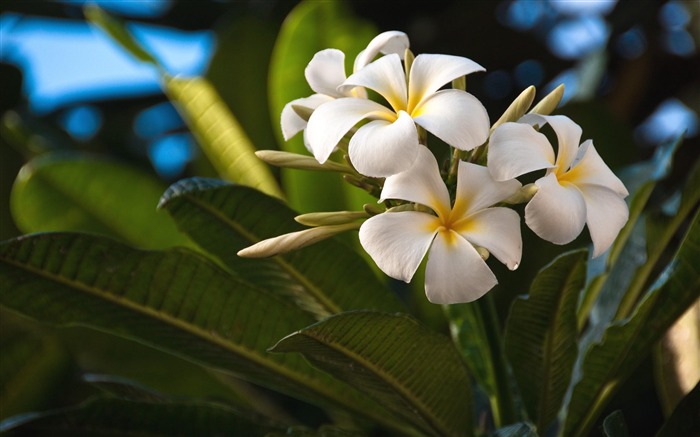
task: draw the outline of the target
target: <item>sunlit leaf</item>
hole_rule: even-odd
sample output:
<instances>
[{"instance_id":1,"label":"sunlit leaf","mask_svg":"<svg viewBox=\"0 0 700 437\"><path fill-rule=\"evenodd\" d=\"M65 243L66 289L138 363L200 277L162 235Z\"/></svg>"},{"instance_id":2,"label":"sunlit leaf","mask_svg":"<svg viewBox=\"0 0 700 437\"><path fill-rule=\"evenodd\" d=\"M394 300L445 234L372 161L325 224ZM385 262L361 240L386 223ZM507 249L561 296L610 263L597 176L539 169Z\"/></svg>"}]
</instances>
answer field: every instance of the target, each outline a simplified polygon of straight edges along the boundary
<instances>
[{"instance_id":1,"label":"sunlit leaf","mask_svg":"<svg viewBox=\"0 0 700 437\"><path fill-rule=\"evenodd\" d=\"M389 421L379 407L351 388L313 369L300 357L269 354L266 350L280 338L313 322L312 318L292 304L238 280L203 257L184 249L173 249L163 252L138 251L106 238L77 234L40 234L9 241L0 244L0 304L31 317L59 325L86 325L141 342L207 366L233 372L254 382L324 406L340 406L385 424Z\"/></svg>"},{"instance_id":2,"label":"sunlit leaf","mask_svg":"<svg viewBox=\"0 0 700 437\"><path fill-rule=\"evenodd\" d=\"M629 319L614 324L607 329L600 343L593 344L584 356L581 379L575 382L563 431L564 435L579 436L587 435L602 410L616 390L647 355L655 344L680 315L697 299L700 288L700 269L696 261L700 258L700 215L696 213L677 253L639 304Z\"/></svg>"},{"instance_id":3,"label":"sunlit leaf","mask_svg":"<svg viewBox=\"0 0 700 437\"><path fill-rule=\"evenodd\" d=\"M67 154L47 154L34 159L24 166L16 179L11 196L11 210L16 223L23 232L70 231L86 231L112 236L140 247L157 248L187 244L187 238L178 232L171 220L164 214L156 210L160 195L164 189L163 184L154 177L122 163L83 155Z\"/></svg>"},{"instance_id":4,"label":"sunlit leaf","mask_svg":"<svg viewBox=\"0 0 700 437\"><path fill-rule=\"evenodd\" d=\"M449 339L424 327L408 316L402 315L393 315L364 311L353 311L334 316L286 337L272 348L272 352L300 352L313 364L371 395L400 417L425 433L432 435L469 435L472 431L472 419L470 385L467 372L456 350Z\"/></svg>"},{"instance_id":5,"label":"sunlit leaf","mask_svg":"<svg viewBox=\"0 0 700 437\"><path fill-rule=\"evenodd\" d=\"M209 81L202 77L183 78L170 76L160 65L158 61L135 40L123 22L111 16L95 5L87 5L84 10L87 18L105 32L133 56L142 61L147 62L157 67L162 79L164 92L175 104L205 153L220 175L228 180L255 187L271 195L283 197L279 187L268 167L254 155L255 149L249 138Z\"/></svg>"},{"instance_id":6,"label":"sunlit leaf","mask_svg":"<svg viewBox=\"0 0 700 437\"><path fill-rule=\"evenodd\" d=\"M308 96L313 93L305 79L304 70L315 53L323 49L334 48L341 50L346 54L346 73L350 71L355 55L361 51L376 33L372 25L353 16L348 4L341 2L327 2L308 0L299 3L288 15L281 28L273 51L270 67L269 87L271 118L282 149L291 152L305 154L309 153L304 146L301 133L286 143L282 137L279 127L281 111L285 104L295 99ZM291 206L301 212L324 211L351 209L360 209L363 204L377 201L360 190L345 184L337 175L320 172L304 172L296 170L282 169L282 181Z\"/></svg>"},{"instance_id":7,"label":"sunlit leaf","mask_svg":"<svg viewBox=\"0 0 700 437\"><path fill-rule=\"evenodd\" d=\"M254 284L271 292L294 298L301 306L320 317L352 309L375 309L389 312L400 311L402 307L397 299L387 287L381 283L363 260L355 252L338 241L327 240L287 254L267 259L247 259L236 256L239 250L261 240L304 228L294 221L295 213L280 201L247 187L230 185L211 179L194 178L175 183L163 196L160 206L170 213L182 231L190 236L203 249L220 260L222 264L237 275Z\"/></svg>"},{"instance_id":8,"label":"sunlit leaf","mask_svg":"<svg viewBox=\"0 0 700 437\"><path fill-rule=\"evenodd\" d=\"M152 402L142 401L134 401L109 397L103 397L90 400L77 406L21 418L14 421L7 421L2 424L2 431L13 431L24 435L41 436L67 435L93 437L122 435L159 436L229 435L233 433L240 435L260 435L283 428L279 425L220 404L189 401Z\"/></svg>"},{"instance_id":9,"label":"sunlit leaf","mask_svg":"<svg viewBox=\"0 0 700 437\"><path fill-rule=\"evenodd\" d=\"M205 153L221 176L230 181L253 187L273 196L282 197L282 194L268 166L254 155L255 148L239 124L208 80L204 78L182 78L163 75L165 92L176 105Z\"/></svg>"},{"instance_id":10,"label":"sunlit leaf","mask_svg":"<svg viewBox=\"0 0 700 437\"><path fill-rule=\"evenodd\" d=\"M577 357L577 344L576 307L580 293L585 283L586 258L588 253L585 249L562 255L556 259L536 276L527 296L519 298L513 303L507 322L505 336L506 351L528 412L532 418L536 420L537 429L544 431L556 417L570 381L573 367Z\"/></svg>"}]
</instances>

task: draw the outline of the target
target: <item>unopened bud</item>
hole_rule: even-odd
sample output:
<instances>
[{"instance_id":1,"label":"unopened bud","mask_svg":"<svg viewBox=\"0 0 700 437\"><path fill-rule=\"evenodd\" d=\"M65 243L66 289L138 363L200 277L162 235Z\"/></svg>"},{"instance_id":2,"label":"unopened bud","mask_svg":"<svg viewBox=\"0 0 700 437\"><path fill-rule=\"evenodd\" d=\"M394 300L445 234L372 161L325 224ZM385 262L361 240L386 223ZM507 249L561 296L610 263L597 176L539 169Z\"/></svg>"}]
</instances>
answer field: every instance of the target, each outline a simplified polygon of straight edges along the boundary
<instances>
[{"instance_id":1,"label":"unopened bud","mask_svg":"<svg viewBox=\"0 0 700 437\"><path fill-rule=\"evenodd\" d=\"M481 258L485 261L489 258L490 254L490 253L486 248L479 246L475 246L475 248Z\"/></svg>"},{"instance_id":2,"label":"unopened bud","mask_svg":"<svg viewBox=\"0 0 700 437\"><path fill-rule=\"evenodd\" d=\"M382 208L375 204L364 204L363 206L363 210L370 216L372 216L380 214L386 211Z\"/></svg>"},{"instance_id":3,"label":"unopened bud","mask_svg":"<svg viewBox=\"0 0 700 437\"><path fill-rule=\"evenodd\" d=\"M306 226L321 226L338 225L350 223L360 219L367 218L369 215L364 211L337 211L335 212L321 212L304 214L295 217L295 221Z\"/></svg>"},{"instance_id":4,"label":"unopened bud","mask_svg":"<svg viewBox=\"0 0 700 437\"><path fill-rule=\"evenodd\" d=\"M270 239L263 240L253 245L238 251L238 256L248 258L262 258L274 256L305 247L346 231L359 228L360 223L352 223L348 224L331 226L321 226L278 236Z\"/></svg>"},{"instance_id":5,"label":"unopened bud","mask_svg":"<svg viewBox=\"0 0 700 437\"><path fill-rule=\"evenodd\" d=\"M504 203L513 204L520 204L529 202L534 196L538 192L539 187L533 183L526 185L522 187L515 193L511 196L503 201Z\"/></svg>"},{"instance_id":6,"label":"unopened bud","mask_svg":"<svg viewBox=\"0 0 700 437\"><path fill-rule=\"evenodd\" d=\"M464 75L452 80L452 87L453 89L462 90L466 90L466 78Z\"/></svg>"},{"instance_id":7,"label":"unopened bud","mask_svg":"<svg viewBox=\"0 0 700 437\"><path fill-rule=\"evenodd\" d=\"M310 156L302 155L288 152L271 150L261 150L255 152L256 156L267 163L278 167L299 169L303 170L330 171L346 173L353 171L348 167L329 160L321 164L314 158Z\"/></svg>"},{"instance_id":8,"label":"unopened bud","mask_svg":"<svg viewBox=\"0 0 700 437\"><path fill-rule=\"evenodd\" d=\"M495 122L491 128L491 133L499 126L504 123L517 121L519 119L525 114L532 104L536 93L535 86L530 86L523 91L510 105L499 119Z\"/></svg>"},{"instance_id":9,"label":"unopened bud","mask_svg":"<svg viewBox=\"0 0 700 437\"><path fill-rule=\"evenodd\" d=\"M408 48L406 48L404 55L404 62L406 78L407 83L409 79L409 75L412 64L415 58L415 56L412 51Z\"/></svg>"},{"instance_id":10,"label":"unopened bud","mask_svg":"<svg viewBox=\"0 0 700 437\"><path fill-rule=\"evenodd\" d=\"M540 101L530 112L530 113L534 114L547 115L551 114L557 107L561 100L564 94L565 89L564 84L561 84L551 92Z\"/></svg>"},{"instance_id":11,"label":"unopened bud","mask_svg":"<svg viewBox=\"0 0 700 437\"><path fill-rule=\"evenodd\" d=\"M292 105L292 108L297 115L305 121L309 122L308 121L314 110L314 109L301 105Z\"/></svg>"}]
</instances>

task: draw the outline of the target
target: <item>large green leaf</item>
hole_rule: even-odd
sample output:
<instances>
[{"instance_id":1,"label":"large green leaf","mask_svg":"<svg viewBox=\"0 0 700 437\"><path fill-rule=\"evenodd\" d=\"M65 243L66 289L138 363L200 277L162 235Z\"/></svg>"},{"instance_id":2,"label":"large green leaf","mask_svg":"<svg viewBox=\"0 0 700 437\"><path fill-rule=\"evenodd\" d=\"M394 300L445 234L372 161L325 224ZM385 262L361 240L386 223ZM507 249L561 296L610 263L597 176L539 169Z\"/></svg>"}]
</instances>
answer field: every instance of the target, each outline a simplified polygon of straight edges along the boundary
<instances>
[{"instance_id":1,"label":"large green leaf","mask_svg":"<svg viewBox=\"0 0 700 437\"><path fill-rule=\"evenodd\" d=\"M513 369L526 409L537 425L537 429L544 432L556 417L571 379L572 371L577 355L577 334L576 311L579 295L585 283L586 261L588 253L585 249L561 255L541 271L534 279L528 295L514 300L507 322L505 336L506 353Z\"/></svg>"},{"instance_id":2,"label":"large green leaf","mask_svg":"<svg viewBox=\"0 0 700 437\"><path fill-rule=\"evenodd\" d=\"M614 324L607 329L601 341L592 345L583 358L582 377L575 383L567 411L563 434L567 436L585 436L594 424L602 410L619 386L649 353L654 345L675 321L700 295L700 269L697 262L700 257L700 212L697 211L677 253L629 318Z\"/></svg>"},{"instance_id":3,"label":"large green leaf","mask_svg":"<svg viewBox=\"0 0 700 437\"><path fill-rule=\"evenodd\" d=\"M327 2L306 0L299 3L286 18L279 33L271 58L269 84L271 118L274 126L279 126L281 112L284 105L293 100L311 95L313 92L305 80L304 69L317 51L329 48L339 49L346 54L346 66L351 65L355 55L361 51L376 33L372 25L353 16L348 4L341 2ZM282 181L291 206L295 209L304 212L325 211L361 208L362 204L377 201L361 191L344 183L337 174L322 172L313 172L282 169ZM282 149L290 152L308 154L303 142L301 133L286 143L282 138L281 131L278 127L275 131Z\"/></svg>"},{"instance_id":4,"label":"large green leaf","mask_svg":"<svg viewBox=\"0 0 700 437\"><path fill-rule=\"evenodd\" d=\"M201 147L221 176L228 180L250 186L277 197L283 196L268 166L255 155L255 148L239 124L208 80L200 77L190 78L180 78L163 75L165 92L176 105L182 116L197 139Z\"/></svg>"},{"instance_id":5,"label":"large green leaf","mask_svg":"<svg viewBox=\"0 0 700 437\"><path fill-rule=\"evenodd\" d=\"M115 237L140 247L157 248L187 244L187 240L176 228L169 218L156 210L158 200L164 188L162 183L152 176L119 162L82 155L68 154L47 154L32 160L22 168L14 184L11 200L11 209L16 222L23 232L70 231L88 231Z\"/></svg>"},{"instance_id":6,"label":"large green leaf","mask_svg":"<svg viewBox=\"0 0 700 437\"><path fill-rule=\"evenodd\" d=\"M0 369L0 420L18 414L47 408L51 403L64 389L63 385L68 380L74 370L68 354L56 337L35 326L29 324L18 316L1 307L0 309Z\"/></svg>"},{"instance_id":7,"label":"large green leaf","mask_svg":"<svg viewBox=\"0 0 700 437\"><path fill-rule=\"evenodd\" d=\"M163 252L138 251L106 238L77 234L40 234L9 241L0 244L0 304L34 318L60 325L85 325L133 339L207 366L229 371L265 386L322 405L341 406L382 423L390 422L381 409L355 390L313 369L300 357L272 355L265 350L284 336L313 322L312 318L292 304L239 281L203 257L184 249L173 249Z\"/></svg>"},{"instance_id":8,"label":"large green leaf","mask_svg":"<svg viewBox=\"0 0 700 437\"><path fill-rule=\"evenodd\" d=\"M448 305L445 310L449 318L451 334L456 345L476 382L488 397L493 423L497 427L517 421L512 391L512 377L508 369L504 354L500 323L493 300L493 296L489 294L476 302L456 305ZM481 409L482 405L475 403L477 417L488 412Z\"/></svg>"},{"instance_id":9,"label":"large green leaf","mask_svg":"<svg viewBox=\"0 0 700 437\"><path fill-rule=\"evenodd\" d=\"M286 337L272 348L272 352L300 352L313 364L369 394L422 432L432 435L470 435L472 431L472 403L468 373L451 341L447 338L424 327L408 316L402 315L391 315L367 311L353 311L334 316Z\"/></svg>"},{"instance_id":10,"label":"large green leaf","mask_svg":"<svg viewBox=\"0 0 700 437\"><path fill-rule=\"evenodd\" d=\"M53 436L84 436L89 437L127 435L136 435L145 437L156 436L239 435L263 435L268 432L277 431L285 428L258 417L235 410L227 406L211 403L184 401L158 402L134 401L110 397L100 397L88 401L77 406L26 417L3 423L0 429L11 435Z\"/></svg>"},{"instance_id":11,"label":"large green leaf","mask_svg":"<svg viewBox=\"0 0 700 437\"><path fill-rule=\"evenodd\" d=\"M153 65L161 75L164 91L175 104L183 118L198 141L202 149L221 176L229 180L254 187L271 195L283 197L279 187L268 167L254 155L255 148L240 125L209 81L202 77L183 78L170 76L156 59L141 46L132 36L124 23L108 14L94 4L85 6L85 14L88 19L106 33L125 50L137 59Z\"/></svg>"},{"instance_id":12,"label":"large green leaf","mask_svg":"<svg viewBox=\"0 0 700 437\"><path fill-rule=\"evenodd\" d=\"M266 259L245 259L237 256L238 250L264 239L303 229L294 219L295 213L280 201L247 187L231 185L212 179L193 178L175 183L163 196L160 206L170 213L182 231L186 233L206 251L217 258L231 271L255 285L273 292L293 297L301 306L320 317L352 309L375 309L389 312L400 311L402 307L391 291L379 281L374 273L358 254L338 241L328 240L284 255Z\"/></svg>"}]
</instances>

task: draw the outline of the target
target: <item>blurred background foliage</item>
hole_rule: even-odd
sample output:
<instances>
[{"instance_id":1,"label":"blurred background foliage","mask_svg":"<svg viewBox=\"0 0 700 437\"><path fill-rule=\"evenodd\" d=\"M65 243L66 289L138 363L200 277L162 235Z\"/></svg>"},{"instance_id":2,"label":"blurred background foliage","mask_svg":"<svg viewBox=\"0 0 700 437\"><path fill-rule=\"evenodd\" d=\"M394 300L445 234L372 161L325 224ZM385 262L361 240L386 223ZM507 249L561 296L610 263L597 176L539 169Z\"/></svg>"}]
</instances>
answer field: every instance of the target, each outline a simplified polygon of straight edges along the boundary
<instances>
[{"instance_id":1,"label":"blurred background foliage","mask_svg":"<svg viewBox=\"0 0 700 437\"><path fill-rule=\"evenodd\" d=\"M348 60L374 35L385 30L403 30L410 36L413 53L444 53L469 57L487 68L487 73L468 77L468 90L483 102L493 121L526 86L536 85L539 99L562 82L567 88L559 113L569 115L582 126L585 138L592 138L605 161L615 170L651 157L659 145L684 133L685 139L675 156L669 175L652 194L662 200L683 181L700 154L700 4L696 1L530 1L526 0L398 2L340 0L330 15L313 0L303 5L291 0L191 1L96 1L102 8L130 23L130 29L170 75L203 75L212 83L256 148L304 151L299 137L285 144L279 128L279 112L286 101L311 94L302 77L303 66L316 51L330 46L346 50ZM42 157L90 156L93 170L104 175L125 163L134 172L133 209L154 208L166 185L187 176L217 176L215 168L198 148L187 126L163 92L157 70L134 59L83 18L83 1L4 1L0 15L1 150L0 171L0 241L34 230L51 230L52 222L32 222L32 208L71 216L70 201L92 186L88 180L74 183L55 165L42 175L44 197L54 201L11 205L10 195L21 168L31 160L31 171L41 172ZM2 386L2 417L33 408L70 404L95 388L77 376L92 372L118 374L170 393L219 397L239 404L240 381L232 391L221 389L221 376L212 375L185 362L122 340L110 339L106 349L104 336L76 328L51 331L2 311L2 368L39 356L36 366L25 366L26 378L12 381L39 379L54 387L64 387L77 378L70 391L46 390L42 393ZM367 198L340 183L336 175L302 175L299 171L274 171L291 205L300 212L340 209L361 205ZM653 384L653 360L646 361L609 408L623 408L631 435L643 435L658 427L667 408L661 405ZM499 313L504 315L514 295L523 293L537 271L557 254L590 241L585 233L567 247L555 246L535 238L527 228L523 228L525 255L520 269L511 275L497 262L491 266L502 282L495 291ZM177 241L171 223L164 223L151 232L149 247L162 247L165 241ZM295 52L292 45L283 52L277 43L282 31L304 40L306 49ZM304 21L315 25L300 32L289 13L296 9L297 21L301 13L318 14ZM435 307L422 308L418 301L416 311L443 328ZM161 372L165 367L177 370L185 382L174 387ZM147 369L128 358L150 353ZM78 216L73 227L99 233L105 230L82 225ZM302 69L283 71L292 56Z\"/></svg>"}]
</instances>

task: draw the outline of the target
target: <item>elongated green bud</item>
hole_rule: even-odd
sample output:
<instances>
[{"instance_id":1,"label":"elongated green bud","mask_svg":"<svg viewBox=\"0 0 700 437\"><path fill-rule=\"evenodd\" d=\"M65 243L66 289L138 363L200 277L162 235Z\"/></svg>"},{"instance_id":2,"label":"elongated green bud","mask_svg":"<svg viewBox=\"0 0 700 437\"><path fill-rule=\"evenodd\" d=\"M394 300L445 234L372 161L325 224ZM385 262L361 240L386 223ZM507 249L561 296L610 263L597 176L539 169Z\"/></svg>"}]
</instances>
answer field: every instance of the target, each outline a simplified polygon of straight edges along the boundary
<instances>
[{"instance_id":1,"label":"elongated green bud","mask_svg":"<svg viewBox=\"0 0 700 437\"><path fill-rule=\"evenodd\" d=\"M519 119L525 114L533 103L536 91L534 86L529 86L518 96L504 112L502 116L495 122L491 128L491 133L499 126L504 123L517 121Z\"/></svg>"},{"instance_id":2,"label":"elongated green bud","mask_svg":"<svg viewBox=\"0 0 700 437\"><path fill-rule=\"evenodd\" d=\"M347 224L357 220L369 217L368 213L364 211L337 211L333 212L320 212L304 214L295 217L295 221L306 226L323 226Z\"/></svg>"},{"instance_id":3,"label":"elongated green bud","mask_svg":"<svg viewBox=\"0 0 700 437\"><path fill-rule=\"evenodd\" d=\"M452 80L452 88L455 89L462 90L466 90L466 78L464 75Z\"/></svg>"},{"instance_id":4,"label":"elongated green bud","mask_svg":"<svg viewBox=\"0 0 700 437\"><path fill-rule=\"evenodd\" d=\"M308 121L314 110L311 108L305 106L299 105L292 105L292 108L297 115L304 120L308 122Z\"/></svg>"},{"instance_id":5,"label":"elongated green bud","mask_svg":"<svg viewBox=\"0 0 700 437\"><path fill-rule=\"evenodd\" d=\"M238 251L238 256L248 258L262 258L274 256L305 247L346 231L359 228L361 223L351 223L349 224L330 226L321 226L278 236L270 239L263 240L253 245Z\"/></svg>"},{"instance_id":6,"label":"elongated green bud","mask_svg":"<svg viewBox=\"0 0 700 437\"><path fill-rule=\"evenodd\" d=\"M352 169L332 161L327 161L321 165L314 157L281 151L267 150L255 151L255 155L266 163L279 167L306 170L325 171L329 171L345 173L353 173Z\"/></svg>"},{"instance_id":7,"label":"elongated green bud","mask_svg":"<svg viewBox=\"0 0 700 437\"><path fill-rule=\"evenodd\" d=\"M540 101L530 112L534 114L547 115L551 114L558 106L564 94L565 89L564 84L561 84L551 92Z\"/></svg>"},{"instance_id":8,"label":"elongated green bud","mask_svg":"<svg viewBox=\"0 0 700 437\"><path fill-rule=\"evenodd\" d=\"M404 55L404 62L406 78L407 83L408 83L409 75L412 64L415 58L415 56L412 51L408 48L406 48Z\"/></svg>"},{"instance_id":9,"label":"elongated green bud","mask_svg":"<svg viewBox=\"0 0 700 437\"><path fill-rule=\"evenodd\" d=\"M386 211L386 210L375 204L364 204L363 206L363 210L370 216L372 216L380 214Z\"/></svg>"},{"instance_id":10,"label":"elongated green bud","mask_svg":"<svg viewBox=\"0 0 700 437\"><path fill-rule=\"evenodd\" d=\"M505 203L510 204L518 204L525 203L529 202L532 198L537 192L539 188L533 183L526 185L522 187L518 191L508 198L502 201Z\"/></svg>"}]
</instances>

